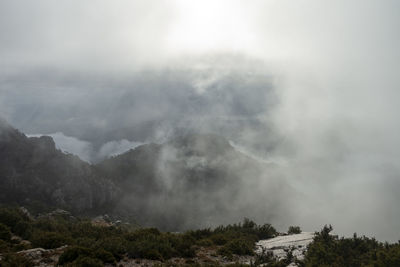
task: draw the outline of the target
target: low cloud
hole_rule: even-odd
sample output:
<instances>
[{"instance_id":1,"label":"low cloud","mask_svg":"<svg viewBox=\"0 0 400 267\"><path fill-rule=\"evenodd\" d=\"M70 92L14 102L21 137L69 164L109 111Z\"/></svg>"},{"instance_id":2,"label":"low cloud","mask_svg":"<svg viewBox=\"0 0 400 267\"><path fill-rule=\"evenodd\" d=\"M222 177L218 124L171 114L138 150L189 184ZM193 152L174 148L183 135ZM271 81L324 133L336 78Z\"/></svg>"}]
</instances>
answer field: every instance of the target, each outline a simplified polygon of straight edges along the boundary
<instances>
[{"instance_id":1,"label":"low cloud","mask_svg":"<svg viewBox=\"0 0 400 267\"><path fill-rule=\"evenodd\" d=\"M137 147L145 143L139 142L134 142L126 140L111 141L104 144L97 151L94 147L90 142L81 140L75 137L67 136L60 132L51 134L46 134L44 135L52 137L55 143L57 149L59 149L65 153L70 153L79 156L83 160L90 163L94 163L107 158L121 154L129 150ZM27 137L39 137L45 134L28 134Z\"/></svg>"},{"instance_id":2,"label":"low cloud","mask_svg":"<svg viewBox=\"0 0 400 267\"><path fill-rule=\"evenodd\" d=\"M99 1L94 12L93 3L86 1L23 1L4 0L0 4L0 113L13 125L23 132L53 134L59 147L89 160L114 154L145 142L162 142L174 136L190 132L219 134L230 140L244 152L266 161L284 159L276 164L280 174L304 197L287 211L292 223L313 231L330 222L339 233L349 235L355 231L384 240L398 240L400 197L398 193L400 172L399 153L400 119L398 115L400 94L400 74L399 1L354 0L322 1L318 0L246 1L199 1L194 8L185 1L117 1ZM268 189L268 183L260 183L260 190Z\"/></svg>"},{"instance_id":3,"label":"low cloud","mask_svg":"<svg viewBox=\"0 0 400 267\"><path fill-rule=\"evenodd\" d=\"M111 156L115 156L123 153L131 149L133 149L139 146L145 144L141 142L134 142L124 139L122 140L116 141L112 141L108 142L103 145L102 145L97 154L97 158L102 159L107 158Z\"/></svg>"},{"instance_id":4,"label":"low cloud","mask_svg":"<svg viewBox=\"0 0 400 267\"><path fill-rule=\"evenodd\" d=\"M70 153L78 156L83 160L87 162L91 162L93 150L93 147L90 142L80 140L74 137L64 135L63 133L59 132L51 134L46 134L46 136L48 136L52 137L55 143L57 149L59 149L65 153ZM29 134L26 136L31 137L39 137L44 135L42 134Z\"/></svg>"}]
</instances>

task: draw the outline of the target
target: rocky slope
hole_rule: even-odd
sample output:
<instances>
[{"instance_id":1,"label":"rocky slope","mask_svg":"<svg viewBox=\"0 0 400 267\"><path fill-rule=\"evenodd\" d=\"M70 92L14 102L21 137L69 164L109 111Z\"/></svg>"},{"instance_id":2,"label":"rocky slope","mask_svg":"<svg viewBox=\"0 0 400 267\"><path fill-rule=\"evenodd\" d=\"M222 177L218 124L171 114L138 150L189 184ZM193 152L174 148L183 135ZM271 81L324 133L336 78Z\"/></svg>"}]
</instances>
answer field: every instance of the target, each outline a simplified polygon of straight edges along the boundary
<instances>
[{"instance_id":1,"label":"rocky slope","mask_svg":"<svg viewBox=\"0 0 400 267\"><path fill-rule=\"evenodd\" d=\"M118 189L112 182L103 178L94 172L92 166L81 160L76 156L64 153L56 149L52 138L44 136L37 138L35 137L29 138L3 121L0 122L0 203L16 203L26 205L61 207L72 211L83 212L92 210L101 209L108 206L116 200Z\"/></svg>"}]
</instances>

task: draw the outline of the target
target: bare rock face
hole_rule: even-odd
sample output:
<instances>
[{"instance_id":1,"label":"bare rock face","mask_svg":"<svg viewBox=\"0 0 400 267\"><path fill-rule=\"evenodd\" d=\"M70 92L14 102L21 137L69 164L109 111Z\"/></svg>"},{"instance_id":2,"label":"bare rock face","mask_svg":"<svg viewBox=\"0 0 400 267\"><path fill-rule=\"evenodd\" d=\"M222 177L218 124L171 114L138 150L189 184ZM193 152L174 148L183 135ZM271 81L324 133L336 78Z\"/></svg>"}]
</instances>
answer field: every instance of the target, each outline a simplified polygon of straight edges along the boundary
<instances>
[{"instance_id":1,"label":"bare rock face","mask_svg":"<svg viewBox=\"0 0 400 267\"><path fill-rule=\"evenodd\" d=\"M64 252L67 247L68 246L63 246L58 248L52 249L34 248L32 249L24 250L17 252L17 253L26 258L32 261L35 265L36 266L41 266L45 267L49 266L56 266L59 258L62 253Z\"/></svg>"},{"instance_id":2,"label":"bare rock face","mask_svg":"<svg viewBox=\"0 0 400 267\"><path fill-rule=\"evenodd\" d=\"M35 248L31 249L25 250L18 252L18 254L23 255L23 256L32 260L36 260L42 257L46 250L42 248Z\"/></svg>"},{"instance_id":3,"label":"bare rock face","mask_svg":"<svg viewBox=\"0 0 400 267\"><path fill-rule=\"evenodd\" d=\"M282 259L286 258L288 252L291 251L294 257L300 260L304 259L304 254L307 250L307 246L312 242L314 237L314 233L308 232L303 232L299 234L287 235L279 236L271 239L265 240L260 240L256 245L257 248L256 251L257 254L272 252L274 256L278 258L278 259Z\"/></svg>"}]
</instances>

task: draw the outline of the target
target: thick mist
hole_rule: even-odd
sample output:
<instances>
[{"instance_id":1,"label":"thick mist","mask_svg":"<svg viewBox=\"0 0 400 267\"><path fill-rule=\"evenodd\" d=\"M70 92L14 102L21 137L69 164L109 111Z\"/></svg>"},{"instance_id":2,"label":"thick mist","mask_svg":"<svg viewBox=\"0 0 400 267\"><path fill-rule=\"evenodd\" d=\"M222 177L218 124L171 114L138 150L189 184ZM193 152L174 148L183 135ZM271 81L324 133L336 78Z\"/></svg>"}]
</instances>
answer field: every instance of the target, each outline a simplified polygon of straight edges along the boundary
<instances>
[{"instance_id":1,"label":"thick mist","mask_svg":"<svg viewBox=\"0 0 400 267\"><path fill-rule=\"evenodd\" d=\"M100 1L95 5L86 1L70 1L0 2L0 115L27 134L52 134L61 149L81 155L87 161L96 162L142 143L162 143L184 133L213 133L226 137L239 150L254 159L275 164L275 176L282 177L296 193L275 197L283 208L275 218L266 218L281 228L297 224L310 231L318 230L325 224L332 224L337 233L349 235L355 232L391 241L397 241L400 218L398 189L400 185L399 118L398 114L400 78L400 44L398 11L400 7L397 1L366 0L325 2L314 0L286 1L205 1L191 5L181 1L120 1L116 3ZM272 199L252 198L259 195L239 188L238 193L249 198L248 203L255 203L254 214L244 214L257 220L264 220L257 205L262 201L274 203ZM259 190L268 192L268 180L257 180ZM166 181L174 170L163 171ZM229 195L219 200L229 203ZM175 157L171 151L166 157Z\"/></svg>"}]
</instances>

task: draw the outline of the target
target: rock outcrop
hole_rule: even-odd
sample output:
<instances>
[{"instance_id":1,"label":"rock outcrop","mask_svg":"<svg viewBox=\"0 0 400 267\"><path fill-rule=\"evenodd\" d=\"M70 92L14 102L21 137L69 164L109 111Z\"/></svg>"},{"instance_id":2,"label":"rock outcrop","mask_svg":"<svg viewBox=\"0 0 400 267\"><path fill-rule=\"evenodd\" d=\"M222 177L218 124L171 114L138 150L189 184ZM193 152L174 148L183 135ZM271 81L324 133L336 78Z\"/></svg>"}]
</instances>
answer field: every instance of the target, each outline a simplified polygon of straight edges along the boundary
<instances>
[{"instance_id":1,"label":"rock outcrop","mask_svg":"<svg viewBox=\"0 0 400 267\"><path fill-rule=\"evenodd\" d=\"M307 246L312 242L314 237L314 233L308 232L303 232L299 234L286 235L278 236L274 238L265 240L260 240L256 245L257 248L256 251L257 254L272 252L274 256L278 258L278 259L282 259L286 258L288 252L291 252L293 256L300 260L304 259L304 254L307 250Z\"/></svg>"}]
</instances>

